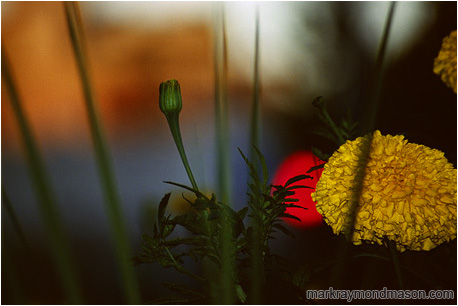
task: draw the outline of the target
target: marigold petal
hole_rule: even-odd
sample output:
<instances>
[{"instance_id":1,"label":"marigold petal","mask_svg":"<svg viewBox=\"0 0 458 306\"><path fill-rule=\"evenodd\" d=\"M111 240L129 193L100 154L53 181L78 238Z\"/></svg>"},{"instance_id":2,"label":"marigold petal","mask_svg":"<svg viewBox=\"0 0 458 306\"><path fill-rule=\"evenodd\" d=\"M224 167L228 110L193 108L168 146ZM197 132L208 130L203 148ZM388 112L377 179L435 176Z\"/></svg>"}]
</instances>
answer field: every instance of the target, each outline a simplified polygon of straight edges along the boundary
<instances>
[{"instance_id":1,"label":"marigold petal","mask_svg":"<svg viewBox=\"0 0 458 306\"><path fill-rule=\"evenodd\" d=\"M367 164L358 210L355 221L353 243L359 245L363 239L373 243L383 244L384 236L394 241L399 251L412 250L429 250L442 243L456 238L457 172L440 151L421 145L410 143L401 136L383 136L379 131L375 131L372 138L371 149ZM360 137L344 144L332 155L327 164L312 196L318 210L336 234L349 232L348 224L349 212L351 208L358 163L358 157L361 153L360 146L364 138Z\"/></svg>"}]
</instances>

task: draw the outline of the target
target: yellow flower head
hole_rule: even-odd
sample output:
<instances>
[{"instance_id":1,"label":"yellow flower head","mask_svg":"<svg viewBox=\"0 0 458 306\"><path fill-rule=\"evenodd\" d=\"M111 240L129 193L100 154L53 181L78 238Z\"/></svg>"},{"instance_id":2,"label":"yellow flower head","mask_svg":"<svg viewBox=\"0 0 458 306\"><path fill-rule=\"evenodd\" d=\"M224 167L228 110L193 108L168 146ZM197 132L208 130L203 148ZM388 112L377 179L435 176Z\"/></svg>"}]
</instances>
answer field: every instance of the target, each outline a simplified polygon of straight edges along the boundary
<instances>
[{"instance_id":1,"label":"yellow flower head","mask_svg":"<svg viewBox=\"0 0 458 306\"><path fill-rule=\"evenodd\" d=\"M438 55L434 61L434 73L440 75L442 80L447 86L452 88L456 94L457 92L457 32L455 29L449 36L444 38L443 40L441 49Z\"/></svg>"},{"instance_id":2,"label":"yellow flower head","mask_svg":"<svg viewBox=\"0 0 458 306\"><path fill-rule=\"evenodd\" d=\"M381 135L380 131L375 131L373 136L355 220L352 242L358 246L364 240L373 243L382 244L385 237L395 242L398 251L413 250L429 250L444 242L456 238L457 216L457 172L440 151L409 142L402 136ZM332 227L335 234L349 234L349 224L352 196L363 137L360 137L353 141L348 141L335 152L325 166L321 177L312 196L318 212L322 214L326 223Z\"/></svg>"}]
</instances>

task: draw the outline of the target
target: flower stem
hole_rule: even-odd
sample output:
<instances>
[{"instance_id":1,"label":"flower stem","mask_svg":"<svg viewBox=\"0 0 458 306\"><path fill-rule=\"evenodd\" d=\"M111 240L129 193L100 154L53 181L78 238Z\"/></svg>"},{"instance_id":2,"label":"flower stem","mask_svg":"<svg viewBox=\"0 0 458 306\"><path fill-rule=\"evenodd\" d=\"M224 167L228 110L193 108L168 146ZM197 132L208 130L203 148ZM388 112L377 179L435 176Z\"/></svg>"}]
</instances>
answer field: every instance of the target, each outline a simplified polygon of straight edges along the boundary
<instances>
[{"instance_id":1,"label":"flower stem","mask_svg":"<svg viewBox=\"0 0 458 306\"><path fill-rule=\"evenodd\" d=\"M207 281L205 279L198 275L189 271L176 262L176 261L173 255L170 251L168 247L165 248L165 249L167 253L172 260L173 262L173 266L174 266L176 270L193 278L199 281L203 282Z\"/></svg>"},{"instance_id":2,"label":"flower stem","mask_svg":"<svg viewBox=\"0 0 458 306\"><path fill-rule=\"evenodd\" d=\"M186 155L182 139L179 124L179 118L178 113L173 113L175 114L170 114L166 116L168 124L178 151L182 160L184 166L192 185L195 190L199 191L199 189L192 172Z\"/></svg>"},{"instance_id":3,"label":"flower stem","mask_svg":"<svg viewBox=\"0 0 458 306\"><path fill-rule=\"evenodd\" d=\"M227 96L227 81L228 77L227 60L227 47L225 23L224 3L216 5L215 20L214 24L215 28L214 42L215 54L214 59L215 73L215 111L217 151L217 167L218 183L217 190L223 203L231 206L231 185L230 162L228 105ZM231 254L233 249L232 236L232 228L227 218L223 216L221 235L221 258L222 264L221 283L222 293L212 294L217 297L216 304L234 304L235 298L233 274L234 268L234 263Z\"/></svg>"},{"instance_id":4,"label":"flower stem","mask_svg":"<svg viewBox=\"0 0 458 306\"><path fill-rule=\"evenodd\" d=\"M65 2L65 8L68 25L76 60L82 83L85 99L85 103L100 176L105 196L107 210L109 219L113 233L118 264L121 274L124 292L128 303L135 304L139 303L140 297L136 278L133 269L130 265L130 250L129 241L122 214L120 201L109 155L97 113L86 61L85 53L84 38L81 19L78 6L73 2Z\"/></svg>"}]
</instances>

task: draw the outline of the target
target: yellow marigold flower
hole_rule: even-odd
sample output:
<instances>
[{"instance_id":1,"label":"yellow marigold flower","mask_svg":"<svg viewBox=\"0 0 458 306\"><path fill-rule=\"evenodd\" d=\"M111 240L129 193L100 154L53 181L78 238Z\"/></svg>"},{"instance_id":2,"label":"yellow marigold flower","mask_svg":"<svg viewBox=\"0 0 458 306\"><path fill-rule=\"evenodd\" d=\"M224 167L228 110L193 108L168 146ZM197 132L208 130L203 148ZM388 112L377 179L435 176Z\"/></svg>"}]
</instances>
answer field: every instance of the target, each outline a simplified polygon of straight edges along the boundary
<instances>
[{"instance_id":1,"label":"yellow marigold flower","mask_svg":"<svg viewBox=\"0 0 458 306\"><path fill-rule=\"evenodd\" d=\"M374 243L382 244L385 237L395 242L398 251L413 250L430 250L442 243L456 238L457 216L457 172L441 151L409 142L402 136L381 135L380 131L375 131L373 137L355 220L352 242L358 246L364 240ZM352 193L354 189L356 173L363 137L359 137L355 140L346 142L334 153L325 166L321 177L312 196L313 200L317 202L316 207L317 211L322 214L326 223L332 227L335 234L349 234L348 220L350 216Z\"/></svg>"},{"instance_id":2,"label":"yellow marigold flower","mask_svg":"<svg viewBox=\"0 0 458 306\"><path fill-rule=\"evenodd\" d=\"M457 32L455 29L449 36L444 38L443 40L441 49L438 55L434 61L434 73L440 75L442 80L447 86L452 88L456 94L457 92Z\"/></svg>"}]
</instances>

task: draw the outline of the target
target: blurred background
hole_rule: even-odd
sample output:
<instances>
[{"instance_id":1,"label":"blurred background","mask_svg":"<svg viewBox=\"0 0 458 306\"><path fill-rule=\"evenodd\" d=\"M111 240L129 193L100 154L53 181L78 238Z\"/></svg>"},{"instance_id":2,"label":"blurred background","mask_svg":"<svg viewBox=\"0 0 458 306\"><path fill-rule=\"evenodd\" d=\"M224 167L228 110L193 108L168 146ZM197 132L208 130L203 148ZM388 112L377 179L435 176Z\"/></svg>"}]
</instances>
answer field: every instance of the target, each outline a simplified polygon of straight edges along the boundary
<instances>
[{"instance_id":1,"label":"blurred background","mask_svg":"<svg viewBox=\"0 0 458 306\"><path fill-rule=\"evenodd\" d=\"M139 251L140 234L151 230L155 206L166 192L173 191L172 211L179 212L182 190L162 182L167 181L189 184L165 120L158 107L158 89L161 82L173 78L180 82L184 104L180 119L185 147L197 182L210 192L215 191L216 165L214 91L214 24L220 3L208 2L82 2L80 6L86 34L90 70L102 125L107 137L133 252ZM325 148L330 145L309 132L318 124L317 111L310 103L318 96L324 96L331 115L337 119L350 110L356 120L365 120L367 87L388 10L387 2L224 2L228 51L228 89L233 205L238 208L245 205L247 169L237 150L248 151L254 55L255 15L259 8L260 28L261 136L260 146L272 174L285 157L297 150L308 150L313 146ZM18 89L58 200L59 209L89 304L118 304L123 302L114 261L112 243L85 110L82 89L61 2L1 2L2 46L9 56ZM384 134L404 134L408 140L441 150L456 168L457 128L456 94L433 73L433 62L440 49L443 38L457 28L456 2L401 2L397 5L390 35L376 127ZM26 253L2 205L2 250L12 255L11 267L18 279L23 303L44 304L61 303L63 298L23 154L23 147L7 92L2 81L1 125L2 129L2 183L9 196L32 251ZM305 242L293 245L290 238L278 239L276 246L278 253L292 254L293 260L299 261L323 255L332 247L332 235L326 225L314 230L296 230L297 240ZM178 277L153 264L136 268L145 301L162 295L162 282ZM15 303L17 296L2 271L2 303ZM456 288L456 274L442 276L443 270L437 272L450 287ZM323 237L329 238L331 245L323 241Z\"/></svg>"}]
</instances>

